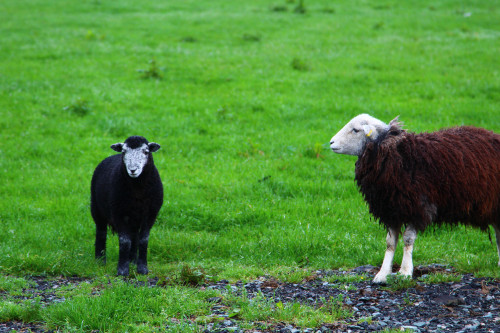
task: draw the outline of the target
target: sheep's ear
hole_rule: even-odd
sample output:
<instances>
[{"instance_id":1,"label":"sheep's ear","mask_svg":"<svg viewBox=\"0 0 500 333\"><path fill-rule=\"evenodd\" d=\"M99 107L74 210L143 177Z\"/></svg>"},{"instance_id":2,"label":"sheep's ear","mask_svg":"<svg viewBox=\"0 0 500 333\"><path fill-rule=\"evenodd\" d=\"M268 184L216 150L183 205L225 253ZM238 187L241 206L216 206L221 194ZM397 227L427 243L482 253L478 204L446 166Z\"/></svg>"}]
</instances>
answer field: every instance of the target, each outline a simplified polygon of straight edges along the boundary
<instances>
[{"instance_id":1,"label":"sheep's ear","mask_svg":"<svg viewBox=\"0 0 500 333\"><path fill-rule=\"evenodd\" d=\"M399 124L399 115L397 116L392 120L390 121L389 126L391 126L395 124Z\"/></svg>"},{"instance_id":2,"label":"sheep's ear","mask_svg":"<svg viewBox=\"0 0 500 333\"><path fill-rule=\"evenodd\" d=\"M112 149L117 152L122 152L123 148L123 143L115 143L117 144L113 144L109 147Z\"/></svg>"},{"instance_id":3,"label":"sheep's ear","mask_svg":"<svg viewBox=\"0 0 500 333\"><path fill-rule=\"evenodd\" d=\"M154 142L150 142L148 145L148 147L150 151L151 152L155 152L159 150L160 149L160 145Z\"/></svg>"},{"instance_id":4,"label":"sheep's ear","mask_svg":"<svg viewBox=\"0 0 500 333\"><path fill-rule=\"evenodd\" d=\"M372 137L372 136L375 132L376 128L372 125L362 125L362 128L364 132L367 137Z\"/></svg>"}]
</instances>

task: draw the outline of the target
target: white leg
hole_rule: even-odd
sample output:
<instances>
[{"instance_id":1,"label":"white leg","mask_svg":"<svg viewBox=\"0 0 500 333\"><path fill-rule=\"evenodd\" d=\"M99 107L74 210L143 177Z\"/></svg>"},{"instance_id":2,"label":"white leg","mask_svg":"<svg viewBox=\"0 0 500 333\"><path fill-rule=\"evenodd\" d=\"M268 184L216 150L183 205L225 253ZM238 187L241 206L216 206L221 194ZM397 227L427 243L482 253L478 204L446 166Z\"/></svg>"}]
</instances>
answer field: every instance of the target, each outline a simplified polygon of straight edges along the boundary
<instances>
[{"instance_id":1,"label":"white leg","mask_svg":"<svg viewBox=\"0 0 500 333\"><path fill-rule=\"evenodd\" d=\"M387 276L392 273L392 264L397 243L399 235L399 231L393 229L389 229L387 234L386 241L387 246L382 266L380 270L376 275L373 282L378 283L385 283L387 280Z\"/></svg>"},{"instance_id":2,"label":"white leg","mask_svg":"<svg viewBox=\"0 0 500 333\"><path fill-rule=\"evenodd\" d=\"M497 250L499 258L498 266L500 266L500 226L498 226L494 225L495 232L496 236Z\"/></svg>"},{"instance_id":3,"label":"white leg","mask_svg":"<svg viewBox=\"0 0 500 333\"><path fill-rule=\"evenodd\" d=\"M417 232L413 226L408 225L405 230L403 234L404 246L404 250L403 257L400 270L399 271L400 274L406 277L412 277L413 271L412 255L414 242L417 236Z\"/></svg>"}]
</instances>

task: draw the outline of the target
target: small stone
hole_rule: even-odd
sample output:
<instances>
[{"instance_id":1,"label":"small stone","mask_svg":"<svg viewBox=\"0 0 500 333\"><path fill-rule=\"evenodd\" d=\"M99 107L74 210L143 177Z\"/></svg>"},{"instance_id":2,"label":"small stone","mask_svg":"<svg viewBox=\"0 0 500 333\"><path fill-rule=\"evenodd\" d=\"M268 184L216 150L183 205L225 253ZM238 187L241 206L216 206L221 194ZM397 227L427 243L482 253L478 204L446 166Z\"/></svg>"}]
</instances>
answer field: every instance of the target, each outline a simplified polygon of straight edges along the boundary
<instances>
[{"instance_id":1,"label":"small stone","mask_svg":"<svg viewBox=\"0 0 500 333\"><path fill-rule=\"evenodd\" d=\"M360 266L353 269L350 271L357 273L368 273L372 272L372 273L377 271L379 269L375 266L369 265L363 265L365 266Z\"/></svg>"},{"instance_id":2,"label":"small stone","mask_svg":"<svg viewBox=\"0 0 500 333\"><path fill-rule=\"evenodd\" d=\"M218 303L223 299L220 297L213 297L206 300L209 302L212 303Z\"/></svg>"},{"instance_id":3,"label":"small stone","mask_svg":"<svg viewBox=\"0 0 500 333\"><path fill-rule=\"evenodd\" d=\"M427 325L427 322L424 322L423 321L419 322L413 323L413 326L419 327L423 327L423 326Z\"/></svg>"},{"instance_id":4,"label":"small stone","mask_svg":"<svg viewBox=\"0 0 500 333\"><path fill-rule=\"evenodd\" d=\"M449 295L441 295L439 296L434 298L433 301L438 304L441 304L447 306L455 306L465 304L465 300L463 298L451 296Z\"/></svg>"},{"instance_id":5,"label":"small stone","mask_svg":"<svg viewBox=\"0 0 500 333\"><path fill-rule=\"evenodd\" d=\"M407 326L401 326L401 330L413 330L415 332L420 332L420 330L415 326L405 325Z\"/></svg>"},{"instance_id":6,"label":"small stone","mask_svg":"<svg viewBox=\"0 0 500 333\"><path fill-rule=\"evenodd\" d=\"M469 324L464 327L466 330L470 330L473 331L477 329L480 325L480 324L477 320L473 320L473 324Z\"/></svg>"},{"instance_id":7,"label":"small stone","mask_svg":"<svg viewBox=\"0 0 500 333\"><path fill-rule=\"evenodd\" d=\"M369 325L366 321L364 322L358 323L358 325L365 329L368 328L368 324Z\"/></svg>"}]
</instances>

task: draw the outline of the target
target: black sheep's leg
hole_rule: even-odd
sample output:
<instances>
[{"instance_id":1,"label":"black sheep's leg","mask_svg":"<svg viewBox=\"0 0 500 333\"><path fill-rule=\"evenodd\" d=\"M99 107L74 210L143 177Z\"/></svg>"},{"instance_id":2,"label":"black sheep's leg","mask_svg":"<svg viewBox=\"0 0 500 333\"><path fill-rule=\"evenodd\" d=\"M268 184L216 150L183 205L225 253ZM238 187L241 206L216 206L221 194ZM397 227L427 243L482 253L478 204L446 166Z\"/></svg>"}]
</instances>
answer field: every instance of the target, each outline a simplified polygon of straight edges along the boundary
<instances>
[{"instance_id":1,"label":"black sheep's leg","mask_svg":"<svg viewBox=\"0 0 500 333\"><path fill-rule=\"evenodd\" d=\"M133 264L137 264L137 250L139 238L139 234L137 233L135 233L131 235L131 242L130 255L130 262Z\"/></svg>"},{"instance_id":2,"label":"black sheep's leg","mask_svg":"<svg viewBox=\"0 0 500 333\"><path fill-rule=\"evenodd\" d=\"M147 255L149 236L150 230L149 228L145 228L140 231L139 236L138 251L137 272L140 274L148 274L147 259Z\"/></svg>"},{"instance_id":3,"label":"black sheep's leg","mask_svg":"<svg viewBox=\"0 0 500 333\"><path fill-rule=\"evenodd\" d=\"M129 271L130 253L131 245L132 243L130 235L126 233L119 233L119 250L118 271L118 275L127 276L129 275Z\"/></svg>"},{"instance_id":4,"label":"black sheep's leg","mask_svg":"<svg viewBox=\"0 0 500 333\"><path fill-rule=\"evenodd\" d=\"M104 265L106 262L106 245L107 229L107 225L105 224L96 224L96 230L95 251L95 258L101 261Z\"/></svg>"}]
</instances>

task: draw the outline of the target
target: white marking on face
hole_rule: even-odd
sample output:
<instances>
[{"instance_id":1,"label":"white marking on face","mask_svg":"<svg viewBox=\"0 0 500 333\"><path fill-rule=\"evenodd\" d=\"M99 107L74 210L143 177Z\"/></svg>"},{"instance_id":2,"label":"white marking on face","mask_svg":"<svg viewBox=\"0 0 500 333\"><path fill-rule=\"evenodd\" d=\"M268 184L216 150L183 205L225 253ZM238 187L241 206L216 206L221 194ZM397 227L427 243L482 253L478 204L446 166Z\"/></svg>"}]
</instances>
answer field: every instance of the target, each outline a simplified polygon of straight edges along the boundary
<instances>
[{"instance_id":1,"label":"white marking on face","mask_svg":"<svg viewBox=\"0 0 500 333\"><path fill-rule=\"evenodd\" d=\"M341 154L355 155L360 156L368 140L375 140L382 131L388 130L389 126L381 121L366 114L362 114L357 116L350 121L331 139L330 144L331 149L335 152Z\"/></svg>"},{"instance_id":2,"label":"white marking on face","mask_svg":"<svg viewBox=\"0 0 500 333\"><path fill-rule=\"evenodd\" d=\"M125 144L123 146L123 159L128 175L132 178L136 178L140 176L142 172L145 165L147 164L149 156L149 150L148 145L144 144L140 147L132 149Z\"/></svg>"}]
</instances>

